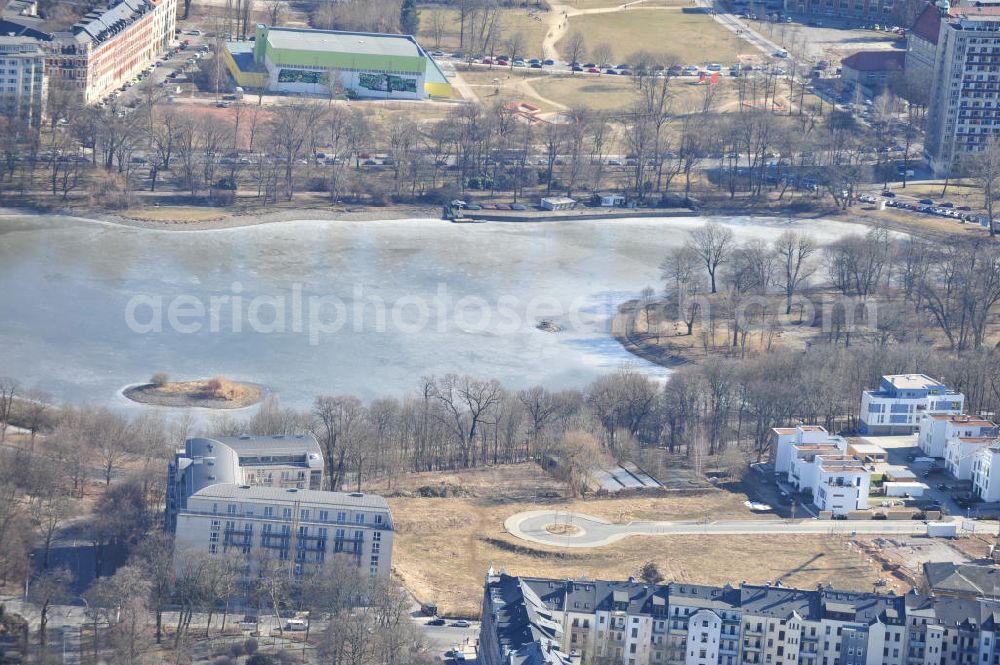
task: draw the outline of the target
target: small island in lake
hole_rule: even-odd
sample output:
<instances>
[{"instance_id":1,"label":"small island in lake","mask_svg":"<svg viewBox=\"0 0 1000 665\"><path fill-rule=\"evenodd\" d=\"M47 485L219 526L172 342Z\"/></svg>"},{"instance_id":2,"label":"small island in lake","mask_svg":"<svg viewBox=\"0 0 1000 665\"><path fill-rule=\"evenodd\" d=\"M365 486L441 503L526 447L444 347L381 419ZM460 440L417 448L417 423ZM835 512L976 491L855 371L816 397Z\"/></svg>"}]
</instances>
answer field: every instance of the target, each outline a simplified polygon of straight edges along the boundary
<instances>
[{"instance_id":1,"label":"small island in lake","mask_svg":"<svg viewBox=\"0 0 1000 665\"><path fill-rule=\"evenodd\" d=\"M148 383L129 387L123 391L124 396L133 401L144 404L178 408L196 407L214 409L237 409L255 404L263 398L264 388L255 384L235 381L221 377L189 381L170 381L166 373L156 372Z\"/></svg>"}]
</instances>

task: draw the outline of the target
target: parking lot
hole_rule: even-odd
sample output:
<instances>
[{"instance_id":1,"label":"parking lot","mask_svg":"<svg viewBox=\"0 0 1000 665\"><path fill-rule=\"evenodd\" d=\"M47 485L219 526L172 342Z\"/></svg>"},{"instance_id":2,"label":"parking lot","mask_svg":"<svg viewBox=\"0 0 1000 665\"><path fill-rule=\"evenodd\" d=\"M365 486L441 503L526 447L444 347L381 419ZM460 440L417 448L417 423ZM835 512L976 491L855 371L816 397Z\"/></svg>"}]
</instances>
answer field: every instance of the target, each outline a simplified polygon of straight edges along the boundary
<instances>
[{"instance_id":1,"label":"parking lot","mask_svg":"<svg viewBox=\"0 0 1000 665\"><path fill-rule=\"evenodd\" d=\"M195 27L184 30L178 29L176 36L179 44L159 56L153 65L142 71L133 79L121 87L108 93L98 105L104 106L114 100L118 105L132 108L139 104L145 96L141 83L162 88L168 95L176 90L175 86L190 82L190 74L197 67L199 60L214 57L210 47L205 43L204 33Z\"/></svg>"},{"instance_id":2,"label":"parking lot","mask_svg":"<svg viewBox=\"0 0 1000 665\"><path fill-rule=\"evenodd\" d=\"M939 504L947 515L978 517L987 514L996 514L997 506L982 504L971 504L964 500L967 493L968 481L962 482L958 481L945 469L943 460L927 461L917 444L917 434L903 436L877 436L863 437L864 441L871 443L884 449L888 454L888 464L892 466L902 466L912 471L919 482L925 483L929 487L919 499L913 502L919 505Z\"/></svg>"},{"instance_id":3,"label":"parking lot","mask_svg":"<svg viewBox=\"0 0 1000 665\"><path fill-rule=\"evenodd\" d=\"M863 194L858 196L858 202L879 205L883 202L886 207L921 214L952 219L959 223L982 223L981 214L968 205L957 206L952 202L907 195L889 190L884 190L877 195L873 194Z\"/></svg>"}]
</instances>

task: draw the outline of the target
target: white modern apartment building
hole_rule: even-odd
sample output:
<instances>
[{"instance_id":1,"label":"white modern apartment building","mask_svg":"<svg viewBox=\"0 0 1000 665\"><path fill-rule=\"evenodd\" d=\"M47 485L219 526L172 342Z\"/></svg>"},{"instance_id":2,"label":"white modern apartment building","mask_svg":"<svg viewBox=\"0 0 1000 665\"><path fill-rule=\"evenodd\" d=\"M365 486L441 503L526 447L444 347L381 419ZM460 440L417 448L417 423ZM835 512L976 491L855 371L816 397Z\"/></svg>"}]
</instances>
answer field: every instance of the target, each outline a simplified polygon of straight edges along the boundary
<instances>
[{"instance_id":1,"label":"white modern apartment building","mask_svg":"<svg viewBox=\"0 0 1000 665\"><path fill-rule=\"evenodd\" d=\"M952 414L931 414L921 420L918 435L918 446L927 457L945 458L947 445L950 440L960 437L986 437L997 436L997 425L991 421L975 416Z\"/></svg>"},{"instance_id":2,"label":"white modern apartment building","mask_svg":"<svg viewBox=\"0 0 1000 665\"><path fill-rule=\"evenodd\" d=\"M862 391L859 430L861 434L878 435L897 435L910 434L917 431L924 415L935 413L960 414L964 411L964 395L951 390L943 383L922 374L883 375L878 390Z\"/></svg>"},{"instance_id":3,"label":"white modern apartment building","mask_svg":"<svg viewBox=\"0 0 1000 665\"><path fill-rule=\"evenodd\" d=\"M971 480L975 458L975 454L979 449L992 446L998 442L996 437L991 436L987 437L958 437L949 439L945 454L945 461L948 472L958 480Z\"/></svg>"},{"instance_id":4,"label":"white modern apartment building","mask_svg":"<svg viewBox=\"0 0 1000 665\"><path fill-rule=\"evenodd\" d=\"M47 80L45 76L45 54L37 39L24 36L0 36L0 114L7 118L20 120L35 126L41 123L47 94Z\"/></svg>"},{"instance_id":5,"label":"white modern apartment building","mask_svg":"<svg viewBox=\"0 0 1000 665\"><path fill-rule=\"evenodd\" d=\"M187 507L189 498L199 491L216 484L226 484L317 490L323 489L324 475L324 460L319 444L311 434L289 436L235 436L208 438L204 437L189 438L185 443L185 448L176 452L174 460L168 467L166 498L166 525L169 530L175 530L177 513Z\"/></svg>"},{"instance_id":6,"label":"white modern apartment building","mask_svg":"<svg viewBox=\"0 0 1000 665\"><path fill-rule=\"evenodd\" d=\"M870 471L864 463L855 456L817 456L814 463L817 467L815 481L813 487L813 502L822 511L828 511L835 515L844 515L850 512L869 509L868 498L870 486Z\"/></svg>"},{"instance_id":7,"label":"white modern apartment building","mask_svg":"<svg viewBox=\"0 0 1000 665\"><path fill-rule=\"evenodd\" d=\"M995 502L1000 501L1000 443L990 446L985 446L978 449L973 456L971 477L973 484L973 493L985 502Z\"/></svg>"},{"instance_id":8,"label":"white modern apartment building","mask_svg":"<svg viewBox=\"0 0 1000 665\"><path fill-rule=\"evenodd\" d=\"M842 452L846 449L846 441L838 436L831 436L822 426L801 424L793 427L772 428L773 439L772 452L775 473L786 476L790 473L793 460L796 456L796 450L807 450L809 446L830 446Z\"/></svg>"},{"instance_id":9,"label":"white modern apartment building","mask_svg":"<svg viewBox=\"0 0 1000 665\"><path fill-rule=\"evenodd\" d=\"M803 444L792 447L794 455L791 461L788 479L789 483L801 492L813 493L818 477L818 471L822 456L839 456L844 454L844 449L834 444Z\"/></svg>"},{"instance_id":10,"label":"white modern apartment building","mask_svg":"<svg viewBox=\"0 0 1000 665\"><path fill-rule=\"evenodd\" d=\"M321 566L339 557L349 559L362 571L372 576L389 576L394 532L390 510L384 498L370 494L333 492L291 488L227 484L213 484L192 494L176 517L175 548L177 565L183 565L185 554L198 551L210 554L239 553L252 568L266 557L281 562L293 562L295 574L301 574L309 566Z\"/></svg>"}]
</instances>

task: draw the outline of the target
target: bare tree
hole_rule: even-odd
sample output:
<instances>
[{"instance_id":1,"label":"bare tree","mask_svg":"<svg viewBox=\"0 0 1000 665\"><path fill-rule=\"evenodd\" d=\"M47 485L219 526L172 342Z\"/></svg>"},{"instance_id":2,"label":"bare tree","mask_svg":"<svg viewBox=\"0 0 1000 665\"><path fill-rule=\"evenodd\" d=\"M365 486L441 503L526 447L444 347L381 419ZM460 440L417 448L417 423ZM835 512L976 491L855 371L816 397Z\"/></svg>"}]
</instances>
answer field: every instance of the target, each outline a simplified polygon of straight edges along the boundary
<instances>
[{"instance_id":1,"label":"bare tree","mask_svg":"<svg viewBox=\"0 0 1000 665\"><path fill-rule=\"evenodd\" d=\"M0 377L0 442L5 441L7 429L10 423L10 419L14 408L15 398L19 390L20 385L18 381L12 378L6 377Z\"/></svg>"},{"instance_id":2,"label":"bare tree","mask_svg":"<svg viewBox=\"0 0 1000 665\"><path fill-rule=\"evenodd\" d=\"M686 245L698 258L705 267L710 280L710 293L717 293L717 275L719 267L728 261L733 249L733 234L731 230L715 222L710 222L705 225L690 232L689 238Z\"/></svg>"},{"instance_id":3,"label":"bare tree","mask_svg":"<svg viewBox=\"0 0 1000 665\"><path fill-rule=\"evenodd\" d=\"M582 59L585 53L585 40L583 35L580 31L575 31L567 37L563 52L567 60L574 66L578 65L580 59Z\"/></svg>"},{"instance_id":4,"label":"bare tree","mask_svg":"<svg viewBox=\"0 0 1000 665\"><path fill-rule=\"evenodd\" d=\"M996 203L1000 200L1000 140L995 135L990 135L980 151L972 155L969 172L973 179L982 191L983 204L988 220L988 229L991 237L996 234L994 224Z\"/></svg>"},{"instance_id":5,"label":"bare tree","mask_svg":"<svg viewBox=\"0 0 1000 665\"><path fill-rule=\"evenodd\" d=\"M594 62L600 67L606 64L610 64L610 61L613 56L613 49L611 45L605 42L601 42L594 46L591 53Z\"/></svg>"},{"instance_id":6,"label":"bare tree","mask_svg":"<svg viewBox=\"0 0 1000 665\"><path fill-rule=\"evenodd\" d=\"M48 624L52 608L67 601L70 597L70 589L73 579L73 574L66 568L57 568L41 572L30 584L28 590L28 600L34 604L39 613L40 662L47 663L48 633Z\"/></svg>"},{"instance_id":7,"label":"bare tree","mask_svg":"<svg viewBox=\"0 0 1000 665\"><path fill-rule=\"evenodd\" d=\"M786 299L786 315L791 313L793 297L803 282L811 276L815 269L808 261L818 249L813 239L809 236L796 231L789 230L784 232L775 239L774 246L778 264L777 277L778 286L783 289Z\"/></svg>"}]
</instances>

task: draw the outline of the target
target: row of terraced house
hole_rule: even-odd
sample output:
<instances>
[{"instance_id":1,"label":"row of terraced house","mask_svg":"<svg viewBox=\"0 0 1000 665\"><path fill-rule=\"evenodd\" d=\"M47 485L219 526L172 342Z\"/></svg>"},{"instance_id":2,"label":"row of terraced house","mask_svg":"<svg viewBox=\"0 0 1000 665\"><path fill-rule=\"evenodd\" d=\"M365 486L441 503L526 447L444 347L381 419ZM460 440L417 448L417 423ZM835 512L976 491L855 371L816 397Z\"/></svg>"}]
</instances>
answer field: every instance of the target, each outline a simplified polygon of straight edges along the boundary
<instances>
[{"instance_id":1,"label":"row of terraced house","mask_svg":"<svg viewBox=\"0 0 1000 665\"><path fill-rule=\"evenodd\" d=\"M1000 664L1000 602L965 596L947 596L915 591L903 595L842 591L828 587L797 589L775 584L718 587L683 583L649 584L638 581L605 581L527 578L492 573L486 578L479 660L484 665L568 665L594 663L629 665L990 665Z\"/></svg>"}]
</instances>

